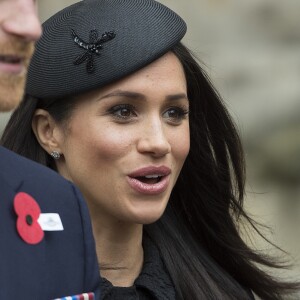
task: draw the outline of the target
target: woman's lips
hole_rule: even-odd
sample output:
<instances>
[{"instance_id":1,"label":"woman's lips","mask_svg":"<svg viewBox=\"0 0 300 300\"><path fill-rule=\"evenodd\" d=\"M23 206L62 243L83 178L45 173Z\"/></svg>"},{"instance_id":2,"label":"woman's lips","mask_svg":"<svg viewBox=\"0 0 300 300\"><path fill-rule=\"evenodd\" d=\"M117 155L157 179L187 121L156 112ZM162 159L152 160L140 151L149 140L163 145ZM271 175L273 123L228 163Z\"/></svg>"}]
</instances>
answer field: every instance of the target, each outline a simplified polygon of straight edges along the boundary
<instances>
[{"instance_id":1,"label":"woman's lips","mask_svg":"<svg viewBox=\"0 0 300 300\"><path fill-rule=\"evenodd\" d=\"M21 74L24 69L24 59L18 56L12 55L0 55L0 71L1 73L14 74Z\"/></svg>"},{"instance_id":2,"label":"woman's lips","mask_svg":"<svg viewBox=\"0 0 300 300\"><path fill-rule=\"evenodd\" d=\"M128 175L127 178L129 185L136 191L143 194L152 195L160 194L166 190L169 184L171 171L169 167L163 166L158 167L151 166L145 167L137 170Z\"/></svg>"},{"instance_id":3,"label":"woman's lips","mask_svg":"<svg viewBox=\"0 0 300 300\"><path fill-rule=\"evenodd\" d=\"M138 192L145 194L152 195L159 194L165 191L167 188L169 184L169 180L170 176L165 176L161 177L160 181L156 183L146 183L139 180L135 178L127 176L129 177L127 177L129 185L135 190Z\"/></svg>"}]
</instances>

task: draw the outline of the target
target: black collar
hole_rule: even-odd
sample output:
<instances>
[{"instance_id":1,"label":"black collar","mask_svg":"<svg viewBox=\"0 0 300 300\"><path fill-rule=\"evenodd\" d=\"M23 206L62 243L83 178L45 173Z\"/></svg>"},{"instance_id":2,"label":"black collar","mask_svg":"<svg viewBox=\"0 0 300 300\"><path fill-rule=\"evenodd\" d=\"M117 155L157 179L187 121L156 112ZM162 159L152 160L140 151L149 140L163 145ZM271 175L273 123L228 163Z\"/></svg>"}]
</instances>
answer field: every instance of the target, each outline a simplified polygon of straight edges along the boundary
<instances>
[{"instance_id":1,"label":"black collar","mask_svg":"<svg viewBox=\"0 0 300 300\"><path fill-rule=\"evenodd\" d=\"M146 289L151 295L154 299L175 300L175 289L171 279L160 256L160 253L158 249L154 244L148 237L144 236L143 240L144 258L144 262L142 270L138 277L135 281L133 287L127 289L135 289L139 290L139 288ZM101 277L101 299L103 299L114 289L118 289L118 287L114 287L107 279Z\"/></svg>"}]
</instances>

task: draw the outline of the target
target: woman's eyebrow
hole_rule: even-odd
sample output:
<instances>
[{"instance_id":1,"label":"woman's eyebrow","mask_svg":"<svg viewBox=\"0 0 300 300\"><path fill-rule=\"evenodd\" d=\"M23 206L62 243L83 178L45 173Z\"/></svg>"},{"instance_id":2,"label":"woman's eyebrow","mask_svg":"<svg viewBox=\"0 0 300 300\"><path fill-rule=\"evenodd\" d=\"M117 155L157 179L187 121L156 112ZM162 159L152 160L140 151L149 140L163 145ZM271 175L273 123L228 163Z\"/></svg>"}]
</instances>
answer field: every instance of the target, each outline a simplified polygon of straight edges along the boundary
<instances>
[{"instance_id":1,"label":"woman's eyebrow","mask_svg":"<svg viewBox=\"0 0 300 300\"><path fill-rule=\"evenodd\" d=\"M103 96L98 99L98 101L106 98L115 97L123 97L133 99L144 99L146 98L145 95L144 95L140 93L128 91L118 90L117 90Z\"/></svg>"},{"instance_id":2,"label":"woman's eyebrow","mask_svg":"<svg viewBox=\"0 0 300 300\"><path fill-rule=\"evenodd\" d=\"M144 100L147 98L144 94L136 92L120 90L116 90L101 97L97 100L99 101L106 98L115 97L123 97L133 99L137 99ZM177 94L167 95L165 98L165 100L170 101L174 101L184 99L188 100L188 98L186 94L184 93L179 93Z\"/></svg>"},{"instance_id":3,"label":"woman's eyebrow","mask_svg":"<svg viewBox=\"0 0 300 300\"><path fill-rule=\"evenodd\" d=\"M179 100L184 99L188 100L188 98L186 94L184 93L180 93L178 94L170 95L166 96L166 100L171 101Z\"/></svg>"}]
</instances>

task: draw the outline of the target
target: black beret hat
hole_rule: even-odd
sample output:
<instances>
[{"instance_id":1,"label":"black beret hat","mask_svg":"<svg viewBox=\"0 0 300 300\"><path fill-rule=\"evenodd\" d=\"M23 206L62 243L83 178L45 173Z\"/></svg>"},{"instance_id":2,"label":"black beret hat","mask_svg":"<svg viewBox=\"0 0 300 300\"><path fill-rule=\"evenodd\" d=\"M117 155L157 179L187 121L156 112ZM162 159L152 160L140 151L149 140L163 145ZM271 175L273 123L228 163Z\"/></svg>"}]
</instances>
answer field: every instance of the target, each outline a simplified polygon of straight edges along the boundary
<instances>
[{"instance_id":1,"label":"black beret hat","mask_svg":"<svg viewBox=\"0 0 300 300\"><path fill-rule=\"evenodd\" d=\"M38 98L48 99L74 95L104 86L138 70L152 62L167 52L182 39L186 31L186 24L176 13L160 3L153 0L83 0L63 9L47 20L43 25L43 35L37 43L35 53L32 59L29 69L26 89L26 93Z\"/></svg>"}]
</instances>

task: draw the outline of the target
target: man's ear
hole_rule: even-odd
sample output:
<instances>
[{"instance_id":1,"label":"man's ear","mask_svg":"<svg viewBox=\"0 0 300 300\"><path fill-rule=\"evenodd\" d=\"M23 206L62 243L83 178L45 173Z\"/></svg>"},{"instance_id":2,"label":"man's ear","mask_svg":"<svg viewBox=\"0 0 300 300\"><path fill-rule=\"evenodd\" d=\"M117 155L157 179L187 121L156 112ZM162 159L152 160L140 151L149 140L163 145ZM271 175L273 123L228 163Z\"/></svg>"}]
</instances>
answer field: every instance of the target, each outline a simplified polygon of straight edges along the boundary
<instances>
[{"instance_id":1,"label":"man's ear","mask_svg":"<svg viewBox=\"0 0 300 300\"><path fill-rule=\"evenodd\" d=\"M48 112L42 109L37 109L34 114L32 122L32 128L35 135L38 141L42 148L50 154L53 151L57 151L62 154L61 144L63 140L63 134L62 130Z\"/></svg>"}]
</instances>

